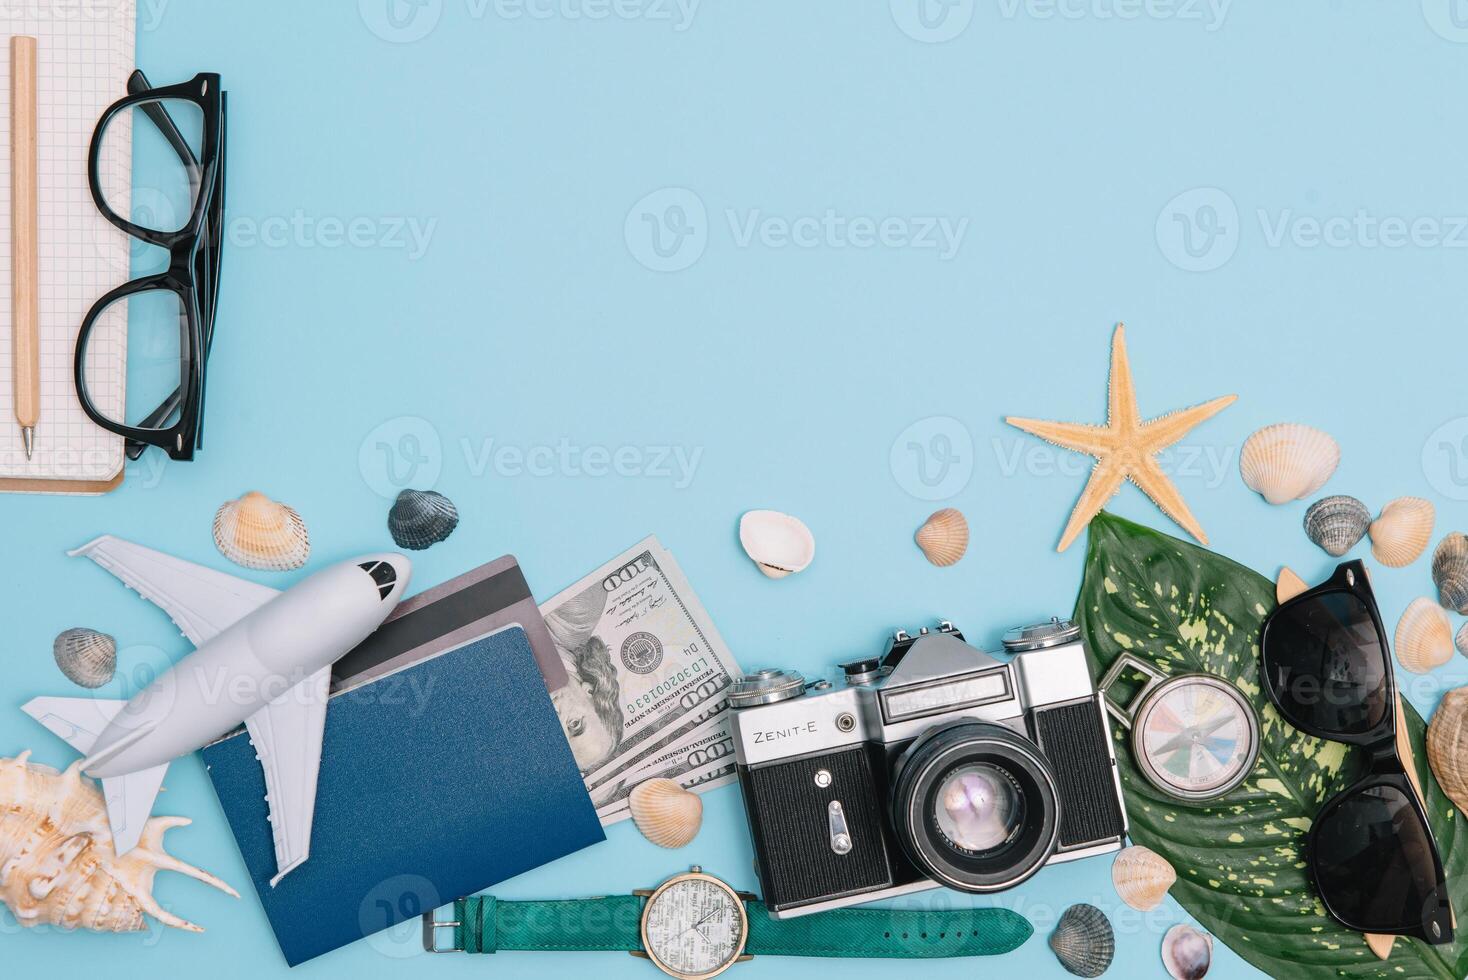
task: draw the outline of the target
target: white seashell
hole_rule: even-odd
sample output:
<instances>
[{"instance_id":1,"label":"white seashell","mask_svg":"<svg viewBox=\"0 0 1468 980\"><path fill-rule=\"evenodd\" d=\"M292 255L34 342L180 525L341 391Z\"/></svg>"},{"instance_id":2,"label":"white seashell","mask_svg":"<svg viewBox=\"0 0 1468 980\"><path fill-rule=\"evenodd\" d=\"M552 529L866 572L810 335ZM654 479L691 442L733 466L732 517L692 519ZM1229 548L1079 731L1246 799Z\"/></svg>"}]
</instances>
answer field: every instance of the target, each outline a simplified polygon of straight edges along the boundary
<instances>
[{"instance_id":1,"label":"white seashell","mask_svg":"<svg viewBox=\"0 0 1468 980\"><path fill-rule=\"evenodd\" d=\"M213 535L219 551L231 561L248 568L282 571L304 566L309 556L310 548L306 526L296 511L257 492L252 491L235 500L228 501L219 508L214 518Z\"/></svg>"},{"instance_id":2,"label":"white seashell","mask_svg":"<svg viewBox=\"0 0 1468 980\"><path fill-rule=\"evenodd\" d=\"M151 817L145 825L139 845L121 857L115 854L103 796L89 779L82 778L80 759L61 774L46 766L28 764L29 751L14 759L0 759L0 898L22 926L51 925L67 930L81 928L102 932L129 932L147 929L145 913L172 927L199 933L202 928L163 909L151 894L158 870L175 870L238 898L238 894L221 880L165 853L162 838L167 830L191 823L180 817Z\"/></svg>"},{"instance_id":3,"label":"white seashell","mask_svg":"<svg viewBox=\"0 0 1468 980\"><path fill-rule=\"evenodd\" d=\"M1305 512L1304 525L1308 538L1329 554L1336 557L1342 556L1363 538L1371 522L1370 512L1361 501L1346 495L1336 495L1323 498L1315 503Z\"/></svg>"},{"instance_id":4,"label":"white seashell","mask_svg":"<svg viewBox=\"0 0 1468 980\"><path fill-rule=\"evenodd\" d=\"M1334 472L1340 460L1339 446L1329 435L1317 429L1296 423L1282 423L1261 428L1247 439L1240 453L1240 471L1245 484L1262 495L1270 504L1281 504L1312 495L1323 486Z\"/></svg>"},{"instance_id":5,"label":"white seashell","mask_svg":"<svg viewBox=\"0 0 1468 980\"><path fill-rule=\"evenodd\" d=\"M931 563L940 567L948 567L959 561L965 553L969 542L969 526L963 514L955 508L945 508L933 513L916 533L915 541Z\"/></svg>"},{"instance_id":6,"label":"white seashell","mask_svg":"<svg viewBox=\"0 0 1468 980\"><path fill-rule=\"evenodd\" d=\"M1161 954L1164 965L1170 975L1178 980L1202 980L1210 968L1213 943L1213 936L1181 923L1171 928L1164 936Z\"/></svg>"},{"instance_id":7,"label":"white seashell","mask_svg":"<svg viewBox=\"0 0 1468 980\"><path fill-rule=\"evenodd\" d=\"M1425 673L1445 664L1452 656L1454 649L1452 628L1447 616L1439 606L1429 598L1417 598L1410 603L1397 626L1394 643L1398 660L1404 668L1415 673Z\"/></svg>"},{"instance_id":8,"label":"white seashell","mask_svg":"<svg viewBox=\"0 0 1468 980\"><path fill-rule=\"evenodd\" d=\"M1438 589L1440 603L1445 608L1453 609L1462 614L1468 614L1468 537L1460 532L1452 532L1444 537L1436 549L1432 561L1432 577Z\"/></svg>"},{"instance_id":9,"label":"white seashell","mask_svg":"<svg viewBox=\"0 0 1468 980\"><path fill-rule=\"evenodd\" d=\"M703 806L700 798L671 779L655 778L639 784L629 793L629 803L632 817L640 832L651 842L665 848L680 848L692 841L700 829Z\"/></svg>"},{"instance_id":10,"label":"white seashell","mask_svg":"<svg viewBox=\"0 0 1468 980\"><path fill-rule=\"evenodd\" d=\"M1128 906L1141 911L1151 911L1160 905L1177 878L1176 872L1170 863L1158 853L1144 846L1132 845L1119 852L1113 863L1112 872L1113 884L1118 894Z\"/></svg>"},{"instance_id":11,"label":"white seashell","mask_svg":"<svg viewBox=\"0 0 1468 980\"><path fill-rule=\"evenodd\" d=\"M1435 519L1435 507L1430 501L1416 497L1401 497L1391 501L1383 507L1379 516L1369 527L1373 555L1381 564L1395 568L1403 567L1417 560L1429 544Z\"/></svg>"},{"instance_id":12,"label":"white seashell","mask_svg":"<svg viewBox=\"0 0 1468 980\"><path fill-rule=\"evenodd\" d=\"M75 683L86 688L98 688L110 682L115 675L117 663L117 649L115 640L110 635L86 628L74 628L63 631L53 642L53 655L58 666L64 675Z\"/></svg>"},{"instance_id":13,"label":"white seashell","mask_svg":"<svg viewBox=\"0 0 1468 980\"><path fill-rule=\"evenodd\" d=\"M1435 711L1427 730L1426 747L1430 765L1443 791L1464 814L1468 816L1468 688L1459 687L1445 694Z\"/></svg>"},{"instance_id":14,"label":"white seashell","mask_svg":"<svg viewBox=\"0 0 1468 980\"><path fill-rule=\"evenodd\" d=\"M1079 904L1072 906L1062 915L1049 939L1049 945L1064 968L1073 975L1086 978L1099 977L1110 967L1115 951L1115 936L1113 928L1105 914L1093 905Z\"/></svg>"},{"instance_id":15,"label":"white seashell","mask_svg":"<svg viewBox=\"0 0 1468 980\"><path fill-rule=\"evenodd\" d=\"M742 547L763 573L770 578L780 578L804 570L813 560L815 549L814 537L805 524L793 516L770 510L752 510L740 517L739 534Z\"/></svg>"}]
</instances>

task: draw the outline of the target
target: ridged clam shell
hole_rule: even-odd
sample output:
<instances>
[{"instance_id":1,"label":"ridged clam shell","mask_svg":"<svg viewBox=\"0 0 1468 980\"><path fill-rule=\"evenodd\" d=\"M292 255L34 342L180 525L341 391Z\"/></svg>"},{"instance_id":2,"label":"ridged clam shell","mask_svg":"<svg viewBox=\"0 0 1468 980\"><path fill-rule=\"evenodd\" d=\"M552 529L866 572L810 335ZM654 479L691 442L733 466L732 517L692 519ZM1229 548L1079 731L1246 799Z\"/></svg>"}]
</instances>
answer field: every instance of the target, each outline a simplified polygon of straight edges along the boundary
<instances>
[{"instance_id":1,"label":"ridged clam shell","mask_svg":"<svg viewBox=\"0 0 1468 980\"><path fill-rule=\"evenodd\" d=\"M1305 512L1304 525L1307 536L1330 555L1338 557L1343 555L1362 539L1371 523L1371 515L1366 506L1356 498L1345 495L1336 495L1323 498L1315 503Z\"/></svg>"},{"instance_id":2,"label":"ridged clam shell","mask_svg":"<svg viewBox=\"0 0 1468 980\"><path fill-rule=\"evenodd\" d=\"M1420 558L1430 542L1435 519L1435 507L1430 501L1416 497L1401 497L1386 503L1378 517L1369 527L1373 555L1381 564L1395 568L1404 567Z\"/></svg>"},{"instance_id":3,"label":"ridged clam shell","mask_svg":"<svg viewBox=\"0 0 1468 980\"><path fill-rule=\"evenodd\" d=\"M1158 907L1177 878L1175 870L1165 858L1145 846L1133 845L1119 852L1113 863L1112 872L1113 884L1118 894L1128 906L1141 911L1149 911Z\"/></svg>"},{"instance_id":4,"label":"ridged clam shell","mask_svg":"<svg viewBox=\"0 0 1468 980\"><path fill-rule=\"evenodd\" d=\"M936 566L947 567L957 563L965 554L969 541L969 526L963 514L955 508L944 508L931 515L915 534L915 541L929 561Z\"/></svg>"},{"instance_id":5,"label":"ridged clam shell","mask_svg":"<svg viewBox=\"0 0 1468 980\"><path fill-rule=\"evenodd\" d=\"M1430 765L1443 791L1464 814L1468 816L1468 688L1459 687L1445 694L1435 711L1427 730L1426 745Z\"/></svg>"},{"instance_id":6,"label":"ridged clam shell","mask_svg":"<svg viewBox=\"0 0 1468 980\"><path fill-rule=\"evenodd\" d=\"M1210 968L1214 937L1185 924L1173 926L1163 938L1161 954L1164 965L1170 975L1178 980L1202 980Z\"/></svg>"},{"instance_id":7,"label":"ridged clam shell","mask_svg":"<svg viewBox=\"0 0 1468 980\"><path fill-rule=\"evenodd\" d=\"M804 570L813 560L815 549L814 537L806 525L794 516L771 510L751 510L741 517L739 531L741 545L763 574L771 578L780 578Z\"/></svg>"},{"instance_id":8,"label":"ridged clam shell","mask_svg":"<svg viewBox=\"0 0 1468 980\"><path fill-rule=\"evenodd\" d=\"M115 675L117 662L117 649L115 639L107 634L87 628L70 628L61 633L54 639L53 652L56 663L64 675L75 683L86 688L98 688L110 682Z\"/></svg>"},{"instance_id":9,"label":"ridged clam shell","mask_svg":"<svg viewBox=\"0 0 1468 980\"><path fill-rule=\"evenodd\" d=\"M1459 629L1456 635L1455 642L1458 651L1468 657L1468 622L1465 622Z\"/></svg>"},{"instance_id":10,"label":"ridged clam shell","mask_svg":"<svg viewBox=\"0 0 1468 980\"><path fill-rule=\"evenodd\" d=\"M457 526L459 518L457 508L449 498L437 492L406 489L400 492L389 512L387 523L391 536L398 546L412 550L422 550L446 539Z\"/></svg>"},{"instance_id":11,"label":"ridged clam shell","mask_svg":"<svg viewBox=\"0 0 1468 980\"><path fill-rule=\"evenodd\" d=\"M1270 504L1281 504L1312 495L1326 483L1337 467L1340 457L1339 445L1327 433L1298 423L1280 423L1260 429L1247 439L1240 452L1240 471L1245 484L1262 495Z\"/></svg>"},{"instance_id":12,"label":"ridged clam shell","mask_svg":"<svg viewBox=\"0 0 1468 980\"><path fill-rule=\"evenodd\" d=\"M703 805L700 798L671 779L655 778L639 784L630 791L629 802L632 817L640 832L651 842L665 848L680 848L692 841L701 826Z\"/></svg>"},{"instance_id":13,"label":"ridged clam shell","mask_svg":"<svg viewBox=\"0 0 1468 980\"><path fill-rule=\"evenodd\" d=\"M1049 945L1064 968L1074 975L1086 978L1100 977L1109 967L1115 955L1115 937L1112 925L1101 910L1090 904L1076 904L1067 909L1049 938Z\"/></svg>"},{"instance_id":14,"label":"ridged clam shell","mask_svg":"<svg viewBox=\"0 0 1468 980\"><path fill-rule=\"evenodd\" d=\"M1394 644L1397 658L1404 668L1415 673L1425 673L1446 663L1453 656L1454 640L1451 625L1446 614L1433 600L1424 597L1412 600L1399 622L1395 634Z\"/></svg>"},{"instance_id":15,"label":"ridged clam shell","mask_svg":"<svg viewBox=\"0 0 1468 980\"><path fill-rule=\"evenodd\" d=\"M202 933L202 928L162 908L151 893L158 870L175 870L238 898L238 894L220 879L167 854L162 843L165 831L191 823L180 817L150 817L144 825L139 845L121 856L116 854L103 797L94 784L81 776L81 759L63 772L28 762L29 751L13 759L0 759L0 887L0 900L24 928L47 924L65 931L79 928L114 933L148 930L147 915L173 928Z\"/></svg>"},{"instance_id":16,"label":"ridged clam shell","mask_svg":"<svg viewBox=\"0 0 1468 980\"><path fill-rule=\"evenodd\" d=\"M1462 614L1468 614L1468 537L1460 532L1452 532L1444 537L1435 550L1432 562L1432 577L1438 589L1439 600L1443 607L1453 609Z\"/></svg>"},{"instance_id":17,"label":"ridged clam shell","mask_svg":"<svg viewBox=\"0 0 1468 980\"><path fill-rule=\"evenodd\" d=\"M310 556L309 536L304 522L295 510L260 493L252 491L235 500L227 501L217 510L213 524L213 536L219 551L229 560L247 568L281 571L302 567Z\"/></svg>"}]
</instances>

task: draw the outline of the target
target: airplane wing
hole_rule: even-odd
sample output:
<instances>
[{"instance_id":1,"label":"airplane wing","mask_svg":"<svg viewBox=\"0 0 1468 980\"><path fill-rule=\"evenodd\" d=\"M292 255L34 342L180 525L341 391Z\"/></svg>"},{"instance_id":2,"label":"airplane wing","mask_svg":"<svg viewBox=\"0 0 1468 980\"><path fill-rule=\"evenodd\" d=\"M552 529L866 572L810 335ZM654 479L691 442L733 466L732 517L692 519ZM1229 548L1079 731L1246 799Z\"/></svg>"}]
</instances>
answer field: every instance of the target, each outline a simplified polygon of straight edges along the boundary
<instances>
[{"instance_id":1,"label":"airplane wing","mask_svg":"<svg viewBox=\"0 0 1468 980\"><path fill-rule=\"evenodd\" d=\"M197 647L280 593L276 590L162 553L106 534L68 553L72 556L86 556L117 577L127 586L165 611L186 637Z\"/></svg>"},{"instance_id":2,"label":"airplane wing","mask_svg":"<svg viewBox=\"0 0 1468 980\"><path fill-rule=\"evenodd\" d=\"M329 666L312 675L246 719L246 727L264 773L277 863L277 873L270 883L273 888L285 875L308 860L331 670Z\"/></svg>"},{"instance_id":3,"label":"airplane wing","mask_svg":"<svg viewBox=\"0 0 1468 980\"><path fill-rule=\"evenodd\" d=\"M115 853L121 855L131 850L138 844L168 767L166 763L137 773L101 779ZM84 755L88 755L96 741L127 702L120 700L84 698L37 697L24 705L21 709ZM137 730L115 747L121 749L152 731L149 726Z\"/></svg>"}]
</instances>

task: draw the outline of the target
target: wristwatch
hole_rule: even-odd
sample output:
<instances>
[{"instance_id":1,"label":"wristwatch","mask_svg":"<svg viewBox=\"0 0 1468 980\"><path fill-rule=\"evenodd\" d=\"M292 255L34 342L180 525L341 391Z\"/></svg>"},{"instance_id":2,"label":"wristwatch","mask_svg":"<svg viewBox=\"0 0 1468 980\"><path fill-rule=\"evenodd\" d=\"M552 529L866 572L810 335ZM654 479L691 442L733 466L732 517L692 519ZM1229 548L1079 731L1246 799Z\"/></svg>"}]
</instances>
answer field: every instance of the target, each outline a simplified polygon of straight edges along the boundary
<instances>
[{"instance_id":1,"label":"wristwatch","mask_svg":"<svg viewBox=\"0 0 1468 980\"><path fill-rule=\"evenodd\" d=\"M1027 920L1013 911L995 908L938 910L845 909L780 920L771 918L756 896L740 892L694 865L688 873L672 877L653 890L637 890L631 895L555 901L500 901L488 895L455 900L453 921L438 921L432 911L423 916L423 945L428 952L493 953L500 950L625 951L650 960L660 971L679 980L706 980L755 955L846 957L925 958L999 954L1022 946L1034 931ZM436 944L440 929L453 929L452 947Z\"/></svg>"}]
</instances>

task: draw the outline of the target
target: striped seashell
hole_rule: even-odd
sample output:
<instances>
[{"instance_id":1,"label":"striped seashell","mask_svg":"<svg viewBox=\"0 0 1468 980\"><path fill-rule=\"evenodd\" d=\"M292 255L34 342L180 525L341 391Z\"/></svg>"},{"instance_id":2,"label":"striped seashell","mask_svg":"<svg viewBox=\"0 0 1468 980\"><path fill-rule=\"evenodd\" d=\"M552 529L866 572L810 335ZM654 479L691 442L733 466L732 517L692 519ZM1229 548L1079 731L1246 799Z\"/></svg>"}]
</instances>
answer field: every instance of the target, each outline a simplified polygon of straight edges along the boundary
<instances>
[{"instance_id":1,"label":"striped seashell","mask_svg":"<svg viewBox=\"0 0 1468 980\"><path fill-rule=\"evenodd\" d=\"M969 541L969 526L963 514L955 508L945 508L933 513L915 534L915 541L929 561L935 566L948 567L958 562L965 554Z\"/></svg>"},{"instance_id":2,"label":"striped seashell","mask_svg":"<svg viewBox=\"0 0 1468 980\"><path fill-rule=\"evenodd\" d=\"M304 522L295 510L254 491L221 505L216 513L213 525L213 536L219 551L232 562L248 568L275 571L284 571L299 568L306 564L310 553L309 536Z\"/></svg>"},{"instance_id":3,"label":"striped seashell","mask_svg":"<svg viewBox=\"0 0 1468 980\"><path fill-rule=\"evenodd\" d=\"M1383 565L1395 568L1405 567L1420 558L1430 542L1435 519L1435 507L1430 501L1417 497L1400 497L1389 502L1369 528L1373 556Z\"/></svg>"}]
</instances>

